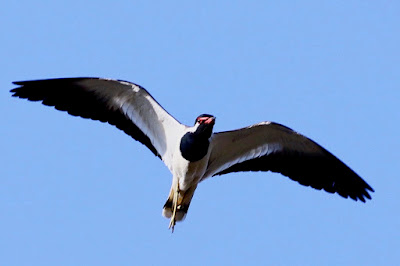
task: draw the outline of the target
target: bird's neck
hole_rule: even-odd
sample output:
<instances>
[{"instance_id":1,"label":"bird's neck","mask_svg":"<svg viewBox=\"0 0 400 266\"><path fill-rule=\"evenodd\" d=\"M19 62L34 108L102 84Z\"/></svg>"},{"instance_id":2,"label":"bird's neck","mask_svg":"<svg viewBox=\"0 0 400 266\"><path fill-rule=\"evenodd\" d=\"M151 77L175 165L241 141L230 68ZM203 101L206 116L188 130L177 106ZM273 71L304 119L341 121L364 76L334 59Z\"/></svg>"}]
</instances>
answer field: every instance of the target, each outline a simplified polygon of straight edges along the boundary
<instances>
[{"instance_id":1,"label":"bird's neck","mask_svg":"<svg viewBox=\"0 0 400 266\"><path fill-rule=\"evenodd\" d=\"M208 137L201 134L196 134L196 132L187 132L182 138L180 144L180 151L183 157L187 160L191 162L194 162L200 160L207 154L209 145L209 139Z\"/></svg>"}]
</instances>

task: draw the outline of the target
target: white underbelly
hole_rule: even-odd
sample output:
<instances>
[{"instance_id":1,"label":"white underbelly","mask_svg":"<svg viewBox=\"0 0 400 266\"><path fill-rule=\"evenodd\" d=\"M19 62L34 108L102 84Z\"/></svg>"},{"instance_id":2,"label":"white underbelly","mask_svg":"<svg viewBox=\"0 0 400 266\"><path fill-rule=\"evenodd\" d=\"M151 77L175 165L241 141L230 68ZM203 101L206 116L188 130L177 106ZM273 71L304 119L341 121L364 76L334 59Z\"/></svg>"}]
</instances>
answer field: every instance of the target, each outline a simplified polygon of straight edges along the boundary
<instances>
[{"instance_id":1,"label":"white underbelly","mask_svg":"<svg viewBox=\"0 0 400 266\"><path fill-rule=\"evenodd\" d=\"M202 159L198 161L194 162L190 162L183 158L184 157L178 156L181 158L176 158L176 164L174 164L173 175L173 183L179 182L179 189L185 191L195 184L197 184L202 178L206 170L208 162L208 156L206 156Z\"/></svg>"}]
</instances>

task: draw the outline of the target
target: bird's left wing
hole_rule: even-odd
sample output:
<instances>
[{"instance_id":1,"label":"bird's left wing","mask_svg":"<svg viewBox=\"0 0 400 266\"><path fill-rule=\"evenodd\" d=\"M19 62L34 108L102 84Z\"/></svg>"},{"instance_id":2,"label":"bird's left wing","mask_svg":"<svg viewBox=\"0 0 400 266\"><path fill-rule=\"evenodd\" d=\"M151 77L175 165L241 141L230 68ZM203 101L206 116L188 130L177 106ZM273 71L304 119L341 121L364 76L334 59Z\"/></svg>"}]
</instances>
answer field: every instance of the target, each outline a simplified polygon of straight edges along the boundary
<instances>
[{"instance_id":1,"label":"bird's left wing","mask_svg":"<svg viewBox=\"0 0 400 266\"><path fill-rule=\"evenodd\" d=\"M367 190L374 191L364 180L337 158L319 145L306 137L286 127L276 123L268 122L263 122L252 126L238 130L216 133L212 136L211 143L211 151L208 168L204 178L216 175L226 174L231 172L246 171L270 171L280 173L306 186L310 186L317 189L323 189L328 192L333 193L337 193L345 198L349 197L355 200L365 201L364 197L369 199L371 198Z\"/></svg>"},{"instance_id":2,"label":"bird's left wing","mask_svg":"<svg viewBox=\"0 0 400 266\"><path fill-rule=\"evenodd\" d=\"M53 106L58 110L65 111L74 116L78 116L108 123L115 126L148 147L155 155L161 158L169 168L171 167L172 151L176 144L185 127L181 124L160 106L153 97L142 87L133 83L119 80L96 78L64 78L60 79L54 79L13 82L20 87L11 90L14 97L25 98L32 101L41 101L44 105Z\"/></svg>"}]
</instances>

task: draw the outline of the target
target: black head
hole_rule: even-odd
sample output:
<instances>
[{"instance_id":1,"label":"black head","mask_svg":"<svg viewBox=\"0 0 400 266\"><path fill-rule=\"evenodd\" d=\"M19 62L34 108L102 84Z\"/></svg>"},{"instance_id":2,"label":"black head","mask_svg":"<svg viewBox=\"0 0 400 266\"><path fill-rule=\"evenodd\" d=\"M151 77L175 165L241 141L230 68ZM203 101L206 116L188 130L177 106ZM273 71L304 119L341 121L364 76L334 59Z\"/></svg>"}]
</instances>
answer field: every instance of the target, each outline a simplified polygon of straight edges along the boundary
<instances>
[{"instance_id":1,"label":"black head","mask_svg":"<svg viewBox=\"0 0 400 266\"><path fill-rule=\"evenodd\" d=\"M193 128L183 136L180 143L180 150L183 157L190 162L194 162L199 160L203 158L207 154L210 142L209 139L212 135L213 127L215 123L215 117L211 115L206 114L202 114L196 118L195 124Z\"/></svg>"},{"instance_id":2,"label":"black head","mask_svg":"<svg viewBox=\"0 0 400 266\"><path fill-rule=\"evenodd\" d=\"M197 128L195 132L193 133L202 135L208 138L211 136L214 124L215 124L215 119L217 119L213 116L208 114L202 114L197 117L195 121L195 126L197 126Z\"/></svg>"}]
</instances>

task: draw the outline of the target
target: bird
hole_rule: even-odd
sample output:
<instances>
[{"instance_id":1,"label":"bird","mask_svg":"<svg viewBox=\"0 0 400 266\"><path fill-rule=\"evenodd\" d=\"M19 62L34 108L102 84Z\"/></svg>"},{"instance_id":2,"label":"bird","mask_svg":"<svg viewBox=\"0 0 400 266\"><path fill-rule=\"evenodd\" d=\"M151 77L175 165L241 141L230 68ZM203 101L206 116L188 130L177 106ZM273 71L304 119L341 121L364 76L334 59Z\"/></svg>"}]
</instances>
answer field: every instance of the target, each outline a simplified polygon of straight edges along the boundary
<instances>
[{"instance_id":1,"label":"bird","mask_svg":"<svg viewBox=\"0 0 400 266\"><path fill-rule=\"evenodd\" d=\"M33 101L38 101L47 106L51 106L60 111L66 111L70 115L109 123L143 144L156 156L162 160L172 174L172 182L168 198L163 207L162 215L170 220L169 227L173 233L176 222L183 221L187 213L195 191L199 183L211 177L235 172L268 171L279 173L303 185L363 202L371 198L369 192L375 192L364 180L344 163L324 148L312 140L288 127L275 122L265 121L235 130L219 132L212 132L217 118L209 114L201 114L196 118L193 126L184 125L167 112L142 86L124 80L88 77L64 78L19 81L13 82L17 87L11 90L12 96Z\"/></svg>"}]
</instances>

